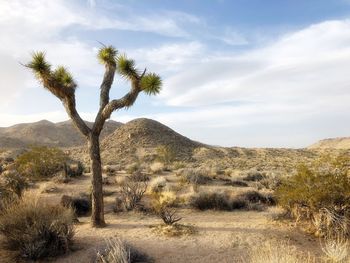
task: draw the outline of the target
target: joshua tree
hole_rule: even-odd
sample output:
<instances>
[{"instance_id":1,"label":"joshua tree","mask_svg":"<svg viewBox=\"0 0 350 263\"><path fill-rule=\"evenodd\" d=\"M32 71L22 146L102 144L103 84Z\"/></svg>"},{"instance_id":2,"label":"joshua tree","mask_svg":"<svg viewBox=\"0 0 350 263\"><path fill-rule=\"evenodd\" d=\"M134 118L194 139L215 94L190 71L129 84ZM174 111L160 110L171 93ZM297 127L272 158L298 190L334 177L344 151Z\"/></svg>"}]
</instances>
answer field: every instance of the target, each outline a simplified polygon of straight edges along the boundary
<instances>
[{"instance_id":1,"label":"joshua tree","mask_svg":"<svg viewBox=\"0 0 350 263\"><path fill-rule=\"evenodd\" d=\"M162 84L161 78L156 73L146 73L146 68L142 73L136 69L134 60L129 59L124 55L120 55L116 49L112 46L103 46L99 51L97 56L100 63L104 65L105 71L102 83L100 87L100 106L92 128L89 128L79 115L76 109L75 92L77 85L72 76L65 67L60 66L53 70L50 64L46 61L44 52L34 52L32 55L32 61L25 65L32 70L41 84L61 101L71 119L76 127L83 135L87 139L92 173L92 211L91 222L93 226L102 227L105 225L104 216L104 210L102 184L102 176L99 137L104 125L105 121L110 118L111 114L118 109L131 107L137 98L139 93L143 91L149 95L159 94ZM113 83L114 77L116 72L128 80L131 84L130 91L121 98L110 100L109 93Z\"/></svg>"}]
</instances>

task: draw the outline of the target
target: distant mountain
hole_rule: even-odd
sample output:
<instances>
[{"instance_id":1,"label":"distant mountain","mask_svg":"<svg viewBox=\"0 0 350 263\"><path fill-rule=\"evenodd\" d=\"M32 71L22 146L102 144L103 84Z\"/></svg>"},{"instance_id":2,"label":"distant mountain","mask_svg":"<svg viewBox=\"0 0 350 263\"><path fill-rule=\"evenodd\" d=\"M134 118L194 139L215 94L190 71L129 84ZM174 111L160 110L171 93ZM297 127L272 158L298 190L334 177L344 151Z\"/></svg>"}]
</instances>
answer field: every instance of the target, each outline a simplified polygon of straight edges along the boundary
<instances>
[{"instance_id":1,"label":"distant mountain","mask_svg":"<svg viewBox=\"0 0 350 263\"><path fill-rule=\"evenodd\" d=\"M32 123L27 123L19 124L4 128L0 128L0 148L21 148L30 145L40 145L60 147L71 147L85 145L86 140L73 125L71 121L67 121L55 123L45 120L41 121ZM101 139L112 133L123 124L121 123L113 121L107 121L101 135ZM93 127L91 122L86 122L89 127Z\"/></svg>"},{"instance_id":2,"label":"distant mountain","mask_svg":"<svg viewBox=\"0 0 350 263\"><path fill-rule=\"evenodd\" d=\"M321 140L312 145L307 148L312 149L350 149L350 137L340 137L336 138L330 138Z\"/></svg>"}]
</instances>

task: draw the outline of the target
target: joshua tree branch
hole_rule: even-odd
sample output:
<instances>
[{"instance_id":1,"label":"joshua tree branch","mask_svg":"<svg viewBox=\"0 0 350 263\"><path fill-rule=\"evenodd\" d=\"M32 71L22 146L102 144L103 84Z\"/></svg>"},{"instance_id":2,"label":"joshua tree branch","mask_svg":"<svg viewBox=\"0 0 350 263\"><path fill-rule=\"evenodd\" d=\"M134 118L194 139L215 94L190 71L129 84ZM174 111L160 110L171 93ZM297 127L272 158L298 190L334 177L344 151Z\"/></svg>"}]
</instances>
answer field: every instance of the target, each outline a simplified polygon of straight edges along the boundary
<instances>
[{"instance_id":1,"label":"joshua tree branch","mask_svg":"<svg viewBox=\"0 0 350 263\"><path fill-rule=\"evenodd\" d=\"M71 96L73 97L66 98L62 100L64 106L69 116L72 120L74 124L85 137L88 137L91 132L91 130L82 119L78 113L76 109L75 96Z\"/></svg>"}]
</instances>

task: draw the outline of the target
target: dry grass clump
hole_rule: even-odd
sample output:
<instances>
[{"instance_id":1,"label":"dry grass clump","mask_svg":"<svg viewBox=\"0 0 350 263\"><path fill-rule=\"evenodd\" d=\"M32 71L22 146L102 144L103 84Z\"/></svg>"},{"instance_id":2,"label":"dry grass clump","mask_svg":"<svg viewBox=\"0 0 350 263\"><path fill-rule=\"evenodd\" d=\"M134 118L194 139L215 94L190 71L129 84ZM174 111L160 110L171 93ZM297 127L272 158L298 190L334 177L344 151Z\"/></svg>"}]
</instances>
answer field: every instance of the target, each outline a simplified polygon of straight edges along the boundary
<instances>
[{"instance_id":1,"label":"dry grass clump","mask_svg":"<svg viewBox=\"0 0 350 263\"><path fill-rule=\"evenodd\" d=\"M156 233L160 235L162 235L170 237L183 236L187 236L195 234L197 232L194 226L179 224L174 224L170 225L162 224L163 225L159 225L151 226L152 230Z\"/></svg>"},{"instance_id":2,"label":"dry grass clump","mask_svg":"<svg viewBox=\"0 0 350 263\"><path fill-rule=\"evenodd\" d=\"M155 162L151 164L150 167L149 167L152 172L153 173L155 174L163 172L165 168L165 165L163 163L159 162Z\"/></svg>"},{"instance_id":3,"label":"dry grass clump","mask_svg":"<svg viewBox=\"0 0 350 263\"><path fill-rule=\"evenodd\" d=\"M242 179L245 181L259 181L263 180L266 176L266 174L256 170L249 170L246 174Z\"/></svg>"},{"instance_id":4,"label":"dry grass clump","mask_svg":"<svg viewBox=\"0 0 350 263\"><path fill-rule=\"evenodd\" d=\"M128 181L137 182L145 182L150 180L150 176L148 176L148 175L141 172L141 171L137 171L131 174L131 175L127 177L130 180Z\"/></svg>"},{"instance_id":5,"label":"dry grass clump","mask_svg":"<svg viewBox=\"0 0 350 263\"><path fill-rule=\"evenodd\" d=\"M55 193L59 192L59 188L54 184L56 183L51 182L47 182L43 184L40 187L40 192L43 193Z\"/></svg>"},{"instance_id":6,"label":"dry grass clump","mask_svg":"<svg viewBox=\"0 0 350 263\"><path fill-rule=\"evenodd\" d=\"M252 249L249 254L249 262L254 263L314 263L319 262L313 257L309 255L305 255L301 253L294 247L285 242L272 242L265 242L260 246L258 246Z\"/></svg>"},{"instance_id":7,"label":"dry grass clump","mask_svg":"<svg viewBox=\"0 0 350 263\"><path fill-rule=\"evenodd\" d=\"M139 162L135 162L126 166L126 172L130 174L134 174L133 173L138 171L141 170L141 166Z\"/></svg>"},{"instance_id":8,"label":"dry grass clump","mask_svg":"<svg viewBox=\"0 0 350 263\"><path fill-rule=\"evenodd\" d=\"M98 251L96 256L95 263L124 263L151 262L150 258L145 254L137 250L120 239L116 237L106 239L106 248L102 251Z\"/></svg>"},{"instance_id":9,"label":"dry grass clump","mask_svg":"<svg viewBox=\"0 0 350 263\"><path fill-rule=\"evenodd\" d=\"M187 169L183 169L180 174L181 178L181 180L183 183L187 183L191 184L198 185L206 184L212 180L212 177L210 177L209 173L210 172L202 168L185 168Z\"/></svg>"},{"instance_id":10,"label":"dry grass clump","mask_svg":"<svg viewBox=\"0 0 350 263\"><path fill-rule=\"evenodd\" d=\"M167 181L165 177L156 177L150 182L149 187L149 191L151 194L163 191L167 184Z\"/></svg>"},{"instance_id":11,"label":"dry grass clump","mask_svg":"<svg viewBox=\"0 0 350 263\"><path fill-rule=\"evenodd\" d=\"M54 257L68 252L72 244L74 233L73 219L74 215L72 210L59 205L53 206L38 200L35 196L27 194L20 199L8 205L4 208L0 217L0 232L4 238L3 248L13 251L16 251L19 257L34 260L49 257Z\"/></svg>"}]
</instances>

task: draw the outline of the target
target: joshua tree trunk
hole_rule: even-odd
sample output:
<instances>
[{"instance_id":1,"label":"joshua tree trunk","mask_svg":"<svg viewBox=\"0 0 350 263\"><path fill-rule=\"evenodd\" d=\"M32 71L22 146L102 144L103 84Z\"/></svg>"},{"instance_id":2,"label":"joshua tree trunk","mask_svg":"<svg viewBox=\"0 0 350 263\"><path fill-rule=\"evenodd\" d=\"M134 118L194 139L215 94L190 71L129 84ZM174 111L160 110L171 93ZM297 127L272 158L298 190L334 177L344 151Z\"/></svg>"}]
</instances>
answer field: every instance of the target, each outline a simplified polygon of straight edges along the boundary
<instances>
[{"instance_id":1,"label":"joshua tree trunk","mask_svg":"<svg viewBox=\"0 0 350 263\"><path fill-rule=\"evenodd\" d=\"M105 72L102 83L100 87L100 108L92 128L88 127L76 110L75 91L77 86L71 74L62 66L54 70L51 69L51 65L45 60L45 53L41 52L33 53L32 61L26 66L33 70L35 75L43 85L47 89L54 95L61 100L69 116L78 130L84 135L88 142L88 149L91 162L92 180L92 211L91 222L94 227L101 227L105 226L104 215L104 210L101 161L100 152L99 137L105 122L110 117L113 112L119 109L131 107L137 98L139 93L143 91L150 96L159 93L162 83L161 78L157 75L153 73L146 74L146 68L141 75L138 71L133 60L128 59L125 55L121 55L117 56L117 50L112 46L104 47L99 50L98 58L105 67ZM131 82L131 90L119 99L110 100L109 95L113 82L116 70L122 76Z\"/></svg>"},{"instance_id":2,"label":"joshua tree trunk","mask_svg":"<svg viewBox=\"0 0 350 263\"><path fill-rule=\"evenodd\" d=\"M92 225L98 227L102 227L105 225L104 216L104 203L103 199L102 176L101 161L100 154L99 135L95 135L91 134L88 140L88 144L89 154L91 162L92 180L91 182L92 186L92 191L91 195L92 207L91 221Z\"/></svg>"}]
</instances>

